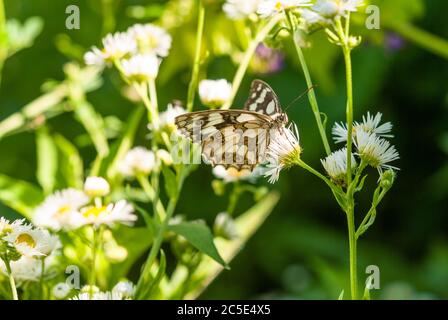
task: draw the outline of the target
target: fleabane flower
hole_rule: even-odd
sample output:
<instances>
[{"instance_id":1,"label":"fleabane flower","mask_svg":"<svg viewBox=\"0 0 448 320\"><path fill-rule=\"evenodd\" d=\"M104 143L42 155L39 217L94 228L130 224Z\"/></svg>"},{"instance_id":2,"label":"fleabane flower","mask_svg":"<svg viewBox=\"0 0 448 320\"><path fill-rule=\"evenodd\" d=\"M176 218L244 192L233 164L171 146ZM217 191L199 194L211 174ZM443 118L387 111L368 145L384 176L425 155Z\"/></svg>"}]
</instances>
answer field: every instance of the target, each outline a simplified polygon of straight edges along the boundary
<instances>
[{"instance_id":1,"label":"fleabane flower","mask_svg":"<svg viewBox=\"0 0 448 320\"><path fill-rule=\"evenodd\" d=\"M10 264L11 269L11 273L15 280L19 282L28 281L37 281L40 279L42 271L42 265L40 260L33 258L23 256L16 261L11 261ZM8 272L4 263L0 258L0 271L7 276Z\"/></svg>"},{"instance_id":2,"label":"fleabane flower","mask_svg":"<svg viewBox=\"0 0 448 320\"><path fill-rule=\"evenodd\" d=\"M304 6L309 6L311 5L309 0L264 0L260 2L258 7L257 12L261 17L266 17L271 16L275 14L283 12L288 9L296 8Z\"/></svg>"},{"instance_id":3,"label":"fleabane flower","mask_svg":"<svg viewBox=\"0 0 448 320\"><path fill-rule=\"evenodd\" d=\"M339 150L332 153L324 159L320 160L323 166L328 175L335 183L340 185L345 186L346 182L347 172L347 147ZM351 158L351 166L352 170L356 169L357 165L354 155L352 153Z\"/></svg>"},{"instance_id":4,"label":"fleabane flower","mask_svg":"<svg viewBox=\"0 0 448 320\"><path fill-rule=\"evenodd\" d=\"M101 49L94 47L84 55L84 60L87 65L94 65L101 66L107 63L111 63L117 60L125 58L130 55L135 53L137 49L137 42L132 36L125 32L118 32L114 34L109 34L102 40L103 48Z\"/></svg>"},{"instance_id":5,"label":"fleabane flower","mask_svg":"<svg viewBox=\"0 0 448 320\"><path fill-rule=\"evenodd\" d=\"M154 80L158 75L160 60L153 54L138 54L133 56L128 59L121 61L122 69L123 73L130 81L139 83L146 82L150 80Z\"/></svg>"},{"instance_id":6,"label":"fleabane flower","mask_svg":"<svg viewBox=\"0 0 448 320\"><path fill-rule=\"evenodd\" d=\"M264 175L265 177L269 177L269 183L275 183L278 179L281 170L289 168L297 164L298 160L300 160L302 149L299 142L299 135L297 125L292 124L287 127L275 130L270 139L271 141L268 147L267 156L267 170Z\"/></svg>"},{"instance_id":7,"label":"fleabane flower","mask_svg":"<svg viewBox=\"0 0 448 320\"><path fill-rule=\"evenodd\" d=\"M124 299L128 299L132 298L135 292L135 287L133 283L129 281L120 281L113 287L112 292L113 293L119 295Z\"/></svg>"},{"instance_id":8,"label":"fleabane flower","mask_svg":"<svg viewBox=\"0 0 448 320\"><path fill-rule=\"evenodd\" d=\"M354 142L357 149L357 152L361 159L371 166L378 169L381 174L382 169L393 169L398 170L398 168L390 165L388 163L399 159L399 155L394 146L390 144L390 142L372 133L368 133L362 130L357 130L356 135Z\"/></svg>"},{"instance_id":9,"label":"fleabane flower","mask_svg":"<svg viewBox=\"0 0 448 320\"><path fill-rule=\"evenodd\" d=\"M37 226L51 229L55 231L58 231L62 229L69 230L79 227L79 222L80 214L79 209L85 205L90 201L89 197L83 192L75 189L66 189L64 190L58 191L52 195L48 196L40 206L36 208L33 217L33 223Z\"/></svg>"},{"instance_id":10,"label":"fleabane flower","mask_svg":"<svg viewBox=\"0 0 448 320\"><path fill-rule=\"evenodd\" d=\"M392 129L392 123L388 122L381 124L382 113L378 113L374 116L368 112L366 116L363 116L363 122L353 122L353 137L360 130L370 134L371 133L381 137L393 137L393 135L389 134ZM333 137L336 143L339 143L347 141L347 134L348 136L347 125L344 123L337 123L333 126L332 131Z\"/></svg>"},{"instance_id":11,"label":"fleabane flower","mask_svg":"<svg viewBox=\"0 0 448 320\"><path fill-rule=\"evenodd\" d=\"M227 80L223 79L217 80L202 80L199 84L199 95L202 102L205 105L212 108L220 107L230 99L232 94L232 86Z\"/></svg>"},{"instance_id":12,"label":"fleabane flower","mask_svg":"<svg viewBox=\"0 0 448 320\"><path fill-rule=\"evenodd\" d=\"M227 17L233 20L240 20L244 19L257 12L258 7L261 0L243 0L245 1L237 0L227 0L223 7L223 11L226 13Z\"/></svg>"},{"instance_id":13,"label":"fleabane flower","mask_svg":"<svg viewBox=\"0 0 448 320\"><path fill-rule=\"evenodd\" d=\"M133 213L134 211L133 207L125 200L121 200L116 203L112 203L106 206L92 206L83 208L81 212L83 225L91 225L98 226L103 225L112 226L113 224L120 223L127 225L132 225L137 220L137 216Z\"/></svg>"},{"instance_id":14,"label":"fleabane flower","mask_svg":"<svg viewBox=\"0 0 448 320\"><path fill-rule=\"evenodd\" d=\"M159 114L159 124L160 128L165 128L170 131L174 131L176 128L175 122L175 118L180 115L185 114L187 111L181 106L177 104L170 104L172 103L168 104L167 109Z\"/></svg>"},{"instance_id":15,"label":"fleabane flower","mask_svg":"<svg viewBox=\"0 0 448 320\"><path fill-rule=\"evenodd\" d=\"M354 12L358 10L356 9L364 4L363 0L318 0L312 8L315 12L322 16L323 18L334 19L338 17L345 17L348 12Z\"/></svg>"},{"instance_id":16,"label":"fleabane flower","mask_svg":"<svg viewBox=\"0 0 448 320\"><path fill-rule=\"evenodd\" d=\"M162 28L152 24L136 24L129 28L127 32L134 38L137 44L139 53L143 53L152 54L161 57L166 57L169 53L170 47L171 49L172 39L166 30Z\"/></svg>"},{"instance_id":17,"label":"fleabane flower","mask_svg":"<svg viewBox=\"0 0 448 320\"><path fill-rule=\"evenodd\" d=\"M157 162L156 156L153 151L151 151L143 147L135 147L127 152L127 153L119 165L119 170L124 176L131 177L135 177L139 175L148 175L157 168Z\"/></svg>"},{"instance_id":18,"label":"fleabane flower","mask_svg":"<svg viewBox=\"0 0 448 320\"><path fill-rule=\"evenodd\" d=\"M34 228L30 225L25 224L21 224L17 226L6 236L2 239L13 245L18 252L24 256L29 257L36 257L47 256L54 250L59 247L60 243L58 237L50 234L48 230L38 228Z\"/></svg>"},{"instance_id":19,"label":"fleabane flower","mask_svg":"<svg viewBox=\"0 0 448 320\"><path fill-rule=\"evenodd\" d=\"M260 170L256 170L260 167L256 167L253 171L246 169L239 170L234 167L230 167L226 169L223 165L218 165L213 168L213 172L214 176L228 183L238 181L249 181L253 182L256 178L260 176Z\"/></svg>"},{"instance_id":20,"label":"fleabane flower","mask_svg":"<svg viewBox=\"0 0 448 320\"><path fill-rule=\"evenodd\" d=\"M110 191L110 186L108 182L104 178L100 177L93 177L93 176L87 178L84 184L84 190L85 194L93 198L106 196Z\"/></svg>"},{"instance_id":21,"label":"fleabane flower","mask_svg":"<svg viewBox=\"0 0 448 320\"><path fill-rule=\"evenodd\" d=\"M105 292L94 292L92 295L88 292L83 292L70 299L71 300L124 300L122 295L118 293L117 293L109 291Z\"/></svg>"}]
</instances>

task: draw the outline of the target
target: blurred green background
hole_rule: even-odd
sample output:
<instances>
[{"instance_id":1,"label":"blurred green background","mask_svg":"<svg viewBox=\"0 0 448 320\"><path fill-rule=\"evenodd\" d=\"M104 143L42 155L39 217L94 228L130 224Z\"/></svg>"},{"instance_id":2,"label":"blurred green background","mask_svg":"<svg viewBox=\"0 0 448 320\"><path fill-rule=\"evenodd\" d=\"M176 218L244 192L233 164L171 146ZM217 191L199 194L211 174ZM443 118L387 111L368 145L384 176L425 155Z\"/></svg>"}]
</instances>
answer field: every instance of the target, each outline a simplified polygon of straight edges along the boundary
<instances>
[{"instance_id":1,"label":"blurred green background","mask_svg":"<svg viewBox=\"0 0 448 320\"><path fill-rule=\"evenodd\" d=\"M359 273L361 281L367 277L364 271L368 265L378 265L381 272L381 290L372 292L373 298L448 298L448 63L446 59L430 52L392 31L393 27L367 31L359 25L355 30L364 36L363 45L353 53L355 111L357 120L368 110L382 112L384 120L393 122L395 137L393 141L402 156L396 165L401 168L396 183L380 206L376 223L359 242ZM348 256L344 214L339 210L328 189L306 171L295 168L281 175L279 182L270 188L280 190L282 197L274 212L231 265L232 270L223 272L201 298L322 298L335 299L347 284ZM125 29L133 23L160 20L173 36L173 47L170 55L162 66L158 83L160 105L164 106L174 99L185 100L194 51L195 11L191 0L172 1L100 0L85 1L5 0L7 17L23 21L32 16L40 16L45 24L33 46L6 60L0 91L0 121L42 94L42 84L51 79L61 80L65 77L62 68L65 63L74 60L81 62L83 52L93 45L98 45L104 33ZM315 45L307 53L321 110L328 115L327 132L335 122L344 120L345 84L342 59L336 48L326 42L322 32L309 39ZM234 30L227 28L228 22L221 11L222 1L207 0L206 45L210 53L200 77L232 79L235 69L231 57L236 45ZM444 0L379 1L386 26L398 21L415 26L448 40L448 2ZM211 187L211 168L203 165L186 183L177 211L191 218L203 218L212 223L216 214L225 209L227 198L215 196ZM36 157L34 132L28 131L0 140L0 173L35 183ZM122 84L117 74L109 70L103 75L104 83L100 88L90 93L87 98L119 133L121 123L136 106L121 94ZM247 75L237 97L237 107L244 103L251 80L258 77L268 82L277 92L284 106L307 88L293 55L287 54L284 68L276 73L259 75L252 72ZM288 110L290 119L299 125L303 149L303 158L315 167L320 168L319 158L323 156L323 149L307 99L302 99ZM48 121L52 131L60 132L79 146L87 167L95 156L95 150L86 141L83 129L69 112ZM65 25L65 8L72 3L78 5L81 13L81 30L66 30ZM252 199L248 195L239 202L238 211L242 212L251 205ZM357 204L360 213L368 209L370 199L360 197ZM17 216L11 209L0 204L0 213L9 217ZM142 124L137 144L144 144L147 131ZM286 52L292 51L287 41L276 45Z\"/></svg>"}]
</instances>

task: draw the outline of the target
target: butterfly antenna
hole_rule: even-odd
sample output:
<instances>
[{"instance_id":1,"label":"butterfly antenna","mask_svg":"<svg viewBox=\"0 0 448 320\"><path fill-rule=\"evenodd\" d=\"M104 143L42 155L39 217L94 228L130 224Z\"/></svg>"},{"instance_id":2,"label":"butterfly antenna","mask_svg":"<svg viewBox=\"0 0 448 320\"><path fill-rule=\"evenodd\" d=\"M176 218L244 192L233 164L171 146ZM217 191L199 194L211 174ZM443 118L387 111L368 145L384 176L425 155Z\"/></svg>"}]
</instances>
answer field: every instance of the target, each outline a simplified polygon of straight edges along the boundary
<instances>
[{"instance_id":1,"label":"butterfly antenna","mask_svg":"<svg viewBox=\"0 0 448 320\"><path fill-rule=\"evenodd\" d=\"M317 87L317 85L313 85L310 87L305 91L301 94L288 104L288 105L284 110L286 113L286 109L287 110L296 102L301 99L304 95L309 93L312 90Z\"/></svg>"}]
</instances>

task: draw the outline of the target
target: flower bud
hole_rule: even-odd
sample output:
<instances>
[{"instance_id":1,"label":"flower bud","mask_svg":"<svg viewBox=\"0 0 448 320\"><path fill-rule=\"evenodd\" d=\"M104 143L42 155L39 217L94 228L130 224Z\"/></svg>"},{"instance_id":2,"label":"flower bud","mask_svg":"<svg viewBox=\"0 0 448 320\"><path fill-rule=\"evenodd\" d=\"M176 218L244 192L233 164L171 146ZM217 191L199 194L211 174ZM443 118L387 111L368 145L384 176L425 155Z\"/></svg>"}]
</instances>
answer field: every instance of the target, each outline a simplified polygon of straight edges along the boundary
<instances>
[{"instance_id":1,"label":"flower bud","mask_svg":"<svg viewBox=\"0 0 448 320\"><path fill-rule=\"evenodd\" d=\"M396 175L394 171L390 169L381 174L380 180L380 184L382 188L387 189L391 188L394 182Z\"/></svg>"},{"instance_id":2,"label":"flower bud","mask_svg":"<svg viewBox=\"0 0 448 320\"><path fill-rule=\"evenodd\" d=\"M99 177L88 177L85 182L84 187L84 192L89 196L93 198L95 197L99 197L106 196L110 191L110 186L108 182L103 178Z\"/></svg>"}]
</instances>

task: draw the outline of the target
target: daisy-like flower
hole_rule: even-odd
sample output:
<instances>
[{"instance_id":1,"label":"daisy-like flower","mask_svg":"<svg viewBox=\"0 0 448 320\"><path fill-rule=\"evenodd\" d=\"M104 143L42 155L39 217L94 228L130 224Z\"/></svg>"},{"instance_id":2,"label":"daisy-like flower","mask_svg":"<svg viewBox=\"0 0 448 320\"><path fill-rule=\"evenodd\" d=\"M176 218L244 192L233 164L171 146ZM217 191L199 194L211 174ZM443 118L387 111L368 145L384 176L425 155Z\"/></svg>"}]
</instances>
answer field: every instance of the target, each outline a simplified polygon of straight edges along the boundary
<instances>
[{"instance_id":1,"label":"daisy-like flower","mask_svg":"<svg viewBox=\"0 0 448 320\"><path fill-rule=\"evenodd\" d=\"M79 220L81 217L79 209L85 205L90 201L89 197L83 192L75 189L65 189L47 197L43 203L35 210L33 218L33 223L37 226L48 228L57 231L62 229L69 230L79 227Z\"/></svg>"},{"instance_id":2,"label":"daisy-like flower","mask_svg":"<svg viewBox=\"0 0 448 320\"><path fill-rule=\"evenodd\" d=\"M12 224L10 221L3 217L0 217L0 239L2 238L11 232L19 226L23 224L25 220L23 219L19 220L15 220Z\"/></svg>"},{"instance_id":3,"label":"daisy-like flower","mask_svg":"<svg viewBox=\"0 0 448 320\"><path fill-rule=\"evenodd\" d=\"M392 129L392 123L388 122L381 124L382 113L377 113L374 117L368 112L366 116L363 116L363 122L353 122L353 136L360 130L370 134L371 133L381 137L393 137L393 135L389 134ZM333 137L336 143L346 142L348 133L347 130L347 125L343 123L336 123L332 129Z\"/></svg>"},{"instance_id":4,"label":"daisy-like flower","mask_svg":"<svg viewBox=\"0 0 448 320\"><path fill-rule=\"evenodd\" d=\"M328 19L324 17L318 13L312 10L308 9L302 9L300 13L300 20L304 22L305 28L315 24L327 24L331 23L331 19Z\"/></svg>"},{"instance_id":5,"label":"daisy-like flower","mask_svg":"<svg viewBox=\"0 0 448 320\"><path fill-rule=\"evenodd\" d=\"M125 58L131 54L135 53L137 49L137 43L135 39L127 33L123 32L118 32L114 34L108 34L102 41L103 45L103 49L101 49L94 47L88 52L84 56L85 63L88 65L94 65L101 66L106 63L110 63L116 60Z\"/></svg>"},{"instance_id":6,"label":"daisy-like flower","mask_svg":"<svg viewBox=\"0 0 448 320\"><path fill-rule=\"evenodd\" d=\"M158 149L156 152L156 158L161 161L164 165L169 166L173 164L173 159L171 155L167 150L163 149Z\"/></svg>"},{"instance_id":7,"label":"daisy-like flower","mask_svg":"<svg viewBox=\"0 0 448 320\"><path fill-rule=\"evenodd\" d=\"M64 282L61 282L57 284L52 288L52 293L55 298L58 299L62 299L66 298L71 291L72 289L68 284Z\"/></svg>"},{"instance_id":8,"label":"daisy-like flower","mask_svg":"<svg viewBox=\"0 0 448 320\"><path fill-rule=\"evenodd\" d=\"M158 73L159 69L160 60L153 54L149 54L138 54L126 60L121 61L123 73L130 81L139 82L145 82L156 78Z\"/></svg>"},{"instance_id":9,"label":"daisy-like flower","mask_svg":"<svg viewBox=\"0 0 448 320\"><path fill-rule=\"evenodd\" d=\"M132 298L135 292L135 287L133 283L129 281L120 281L113 287L112 292L113 293L119 295L123 298L125 299Z\"/></svg>"},{"instance_id":10,"label":"daisy-like flower","mask_svg":"<svg viewBox=\"0 0 448 320\"><path fill-rule=\"evenodd\" d=\"M227 212L221 212L216 216L213 229L216 236L219 236L224 238L230 240L238 238L239 235L235 221Z\"/></svg>"},{"instance_id":11,"label":"daisy-like flower","mask_svg":"<svg viewBox=\"0 0 448 320\"><path fill-rule=\"evenodd\" d=\"M137 220L137 216L132 212L134 211L132 205L125 200L121 200L114 204L112 203L106 206L96 207L98 206L92 206L84 208L81 212L83 218L81 223L84 225L93 225L97 226L102 225L106 225L111 226L116 223L120 223L128 225L132 225Z\"/></svg>"},{"instance_id":12,"label":"daisy-like flower","mask_svg":"<svg viewBox=\"0 0 448 320\"><path fill-rule=\"evenodd\" d=\"M162 28L152 24L136 24L128 29L128 34L132 36L136 40L138 47L139 52L144 53L156 55L160 57L166 57L169 53L170 47L171 49L172 39L166 30Z\"/></svg>"},{"instance_id":13,"label":"daisy-like flower","mask_svg":"<svg viewBox=\"0 0 448 320\"><path fill-rule=\"evenodd\" d=\"M23 256L19 260L10 262L11 271L12 275L16 281L20 282L25 281L37 281L40 279L42 271L42 265L40 260ZM0 270L3 274L7 275L7 270L4 263L0 258Z\"/></svg>"},{"instance_id":14,"label":"daisy-like flower","mask_svg":"<svg viewBox=\"0 0 448 320\"><path fill-rule=\"evenodd\" d=\"M227 0L223 7L223 11L226 13L227 17L233 20L240 20L244 19L257 12L258 7L261 0L243 0L245 1L237 0Z\"/></svg>"},{"instance_id":15,"label":"daisy-like flower","mask_svg":"<svg viewBox=\"0 0 448 320\"><path fill-rule=\"evenodd\" d=\"M342 185L346 185L347 169L347 148L342 149L334 152L325 158L321 160L321 162L329 177L337 184ZM352 169L356 169L357 165L356 161L353 154L351 156L351 165Z\"/></svg>"},{"instance_id":16,"label":"daisy-like flower","mask_svg":"<svg viewBox=\"0 0 448 320\"><path fill-rule=\"evenodd\" d=\"M390 165L388 163L399 159L399 155L394 146L392 145L386 140L372 133L368 133L362 130L357 130L356 135L354 142L358 153L362 160L363 160L371 166L378 169L381 174L382 169L392 169L399 170L398 168Z\"/></svg>"},{"instance_id":17,"label":"daisy-like flower","mask_svg":"<svg viewBox=\"0 0 448 320\"><path fill-rule=\"evenodd\" d=\"M363 0L318 0L312 8L314 11L323 17L329 19L334 19L338 17L345 17L348 12L353 12L357 11L357 8L364 5Z\"/></svg>"},{"instance_id":18,"label":"daisy-like flower","mask_svg":"<svg viewBox=\"0 0 448 320\"><path fill-rule=\"evenodd\" d=\"M104 178L100 177L88 177L85 182L84 185L84 190L85 194L93 198L96 197L102 197L107 195L110 191L110 186L108 182Z\"/></svg>"},{"instance_id":19,"label":"daisy-like flower","mask_svg":"<svg viewBox=\"0 0 448 320\"><path fill-rule=\"evenodd\" d=\"M28 257L34 257L47 256L54 250L60 246L59 237L50 234L48 230L34 228L30 225L25 224L21 224L14 227L12 231L2 239L12 244L21 255Z\"/></svg>"},{"instance_id":20,"label":"daisy-like flower","mask_svg":"<svg viewBox=\"0 0 448 320\"><path fill-rule=\"evenodd\" d=\"M172 103L168 104L167 109L159 114L159 125L161 128L165 128L169 130L170 131L172 131L176 129L175 122L175 118L180 115L185 114L187 111L181 106L177 104L170 104Z\"/></svg>"},{"instance_id":21,"label":"daisy-like flower","mask_svg":"<svg viewBox=\"0 0 448 320\"><path fill-rule=\"evenodd\" d=\"M108 291L106 292L96 292L91 295L91 294L87 292L83 292L70 299L71 300L123 300L123 296L118 293Z\"/></svg>"},{"instance_id":22,"label":"daisy-like flower","mask_svg":"<svg viewBox=\"0 0 448 320\"><path fill-rule=\"evenodd\" d=\"M229 167L227 170L223 165L218 165L213 168L213 172L214 176L225 181L226 183L238 181L243 181L243 180L252 182L261 175L259 167L257 167L252 171L246 169L238 170L233 167Z\"/></svg>"},{"instance_id":23,"label":"daisy-like flower","mask_svg":"<svg viewBox=\"0 0 448 320\"><path fill-rule=\"evenodd\" d=\"M124 158L119 165L119 171L125 176L130 177L134 177L138 175L147 175L157 168L157 160L154 152L147 149L143 147L136 147L127 152Z\"/></svg>"},{"instance_id":24,"label":"daisy-like flower","mask_svg":"<svg viewBox=\"0 0 448 320\"><path fill-rule=\"evenodd\" d=\"M275 14L283 12L288 9L296 8L304 6L308 6L311 5L309 0L264 0L260 2L258 7L257 12L261 17L266 17L271 16Z\"/></svg>"},{"instance_id":25,"label":"daisy-like flower","mask_svg":"<svg viewBox=\"0 0 448 320\"><path fill-rule=\"evenodd\" d=\"M293 123L287 127L279 130L274 131L274 134L271 134L271 141L268 147L267 156L267 170L264 175L265 177L269 177L269 183L275 183L278 179L281 170L289 168L296 164L300 158L302 150L299 142L300 140L297 126Z\"/></svg>"},{"instance_id":26,"label":"daisy-like flower","mask_svg":"<svg viewBox=\"0 0 448 320\"><path fill-rule=\"evenodd\" d=\"M231 98L232 92L232 86L227 80L223 79L217 80L202 80L199 84L199 95L201 100L203 104L212 108L220 107Z\"/></svg>"}]
</instances>

